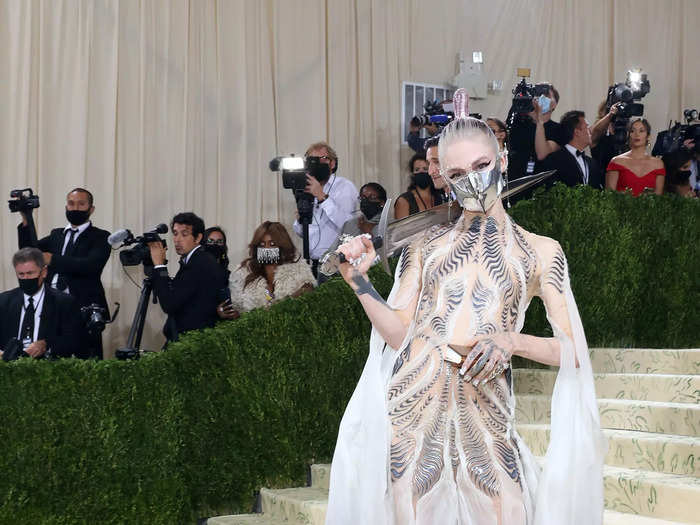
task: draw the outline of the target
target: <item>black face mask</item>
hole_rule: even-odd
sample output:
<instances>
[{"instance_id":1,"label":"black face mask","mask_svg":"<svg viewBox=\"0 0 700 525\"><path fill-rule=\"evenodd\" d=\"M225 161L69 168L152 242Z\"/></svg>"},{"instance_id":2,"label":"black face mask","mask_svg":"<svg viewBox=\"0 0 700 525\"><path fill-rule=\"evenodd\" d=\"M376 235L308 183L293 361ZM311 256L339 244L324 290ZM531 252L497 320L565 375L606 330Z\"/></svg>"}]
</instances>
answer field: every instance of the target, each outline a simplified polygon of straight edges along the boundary
<instances>
[{"instance_id":1,"label":"black face mask","mask_svg":"<svg viewBox=\"0 0 700 525\"><path fill-rule=\"evenodd\" d=\"M66 210L66 217L70 224L79 226L87 222L89 218L89 210Z\"/></svg>"},{"instance_id":2,"label":"black face mask","mask_svg":"<svg viewBox=\"0 0 700 525\"><path fill-rule=\"evenodd\" d=\"M428 172L418 172L413 175L416 186L421 189L425 189L429 187L432 180Z\"/></svg>"},{"instance_id":3,"label":"black face mask","mask_svg":"<svg viewBox=\"0 0 700 525\"><path fill-rule=\"evenodd\" d=\"M213 244L205 244L204 247L207 252L211 253L220 264L225 267L228 267L229 261L227 257L227 248L225 245Z\"/></svg>"},{"instance_id":4,"label":"black face mask","mask_svg":"<svg viewBox=\"0 0 700 525\"><path fill-rule=\"evenodd\" d=\"M319 163L311 167L309 174L315 178L316 178L319 183L323 185L327 182L330 176L330 166L327 164L319 162Z\"/></svg>"},{"instance_id":5,"label":"black face mask","mask_svg":"<svg viewBox=\"0 0 700 525\"><path fill-rule=\"evenodd\" d=\"M691 174L691 170L680 170L678 171L677 172L677 176L678 180L685 181L685 180L690 178Z\"/></svg>"},{"instance_id":6,"label":"black face mask","mask_svg":"<svg viewBox=\"0 0 700 525\"><path fill-rule=\"evenodd\" d=\"M382 204L378 202L374 202L364 198L360 200L360 209L363 214L367 220L370 220L378 214L380 213L383 208Z\"/></svg>"},{"instance_id":7,"label":"black face mask","mask_svg":"<svg viewBox=\"0 0 700 525\"><path fill-rule=\"evenodd\" d=\"M40 288L39 277L35 278L22 279L18 278L19 287L25 294L29 296L33 296Z\"/></svg>"}]
</instances>

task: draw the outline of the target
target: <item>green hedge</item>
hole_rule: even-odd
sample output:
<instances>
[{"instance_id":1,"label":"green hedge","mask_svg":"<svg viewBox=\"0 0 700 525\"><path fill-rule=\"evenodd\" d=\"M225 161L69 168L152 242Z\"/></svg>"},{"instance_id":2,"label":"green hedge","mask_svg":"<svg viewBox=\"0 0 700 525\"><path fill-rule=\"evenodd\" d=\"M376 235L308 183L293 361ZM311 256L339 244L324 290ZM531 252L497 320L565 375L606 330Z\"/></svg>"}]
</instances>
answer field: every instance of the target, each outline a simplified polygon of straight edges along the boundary
<instances>
[{"instance_id":1,"label":"green hedge","mask_svg":"<svg viewBox=\"0 0 700 525\"><path fill-rule=\"evenodd\" d=\"M304 483L306 464L331 459L339 420L367 355L369 323L349 289L337 279L298 299L285 301L266 311L255 311L204 332L188 334L165 353L151 355L135 362L65 360L52 363L26 360L0 366L0 444L0 523L149 523L193 523L197 517L249 510L254 490L261 486L285 486ZM698 331L692 317L700 292L692 276L697 273L700 204L670 197L635 198L593 190L556 188L551 192L515 206L512 216L527 229L559 239L567 254L575 293L590 343L674 347L699 346ZM533 303L526 325L528 333L548 334L541 306ZM378 268L372 274L379 293L387 294L392 280Z\"/></svg>"}]
</instances>

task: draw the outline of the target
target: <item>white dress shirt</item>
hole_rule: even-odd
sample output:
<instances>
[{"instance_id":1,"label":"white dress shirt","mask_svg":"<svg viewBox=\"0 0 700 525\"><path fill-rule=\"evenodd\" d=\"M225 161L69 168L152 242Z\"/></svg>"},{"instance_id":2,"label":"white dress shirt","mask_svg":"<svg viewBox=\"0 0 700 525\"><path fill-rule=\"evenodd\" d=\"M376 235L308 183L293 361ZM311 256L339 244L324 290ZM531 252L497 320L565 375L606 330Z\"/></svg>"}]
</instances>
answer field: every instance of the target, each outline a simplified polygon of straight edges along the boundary
<instances>
[{"instance_id":1,"label":"white dress shirt","mask_svg":"<svg viewBox=\"0 0 700 525\"><path fill-rule=\"evenodd\" d=\"M589 173L588 172L588 167L584 159L584 155L577 155L577 149L570 144L566 144L565 148L573 155L577 162L581 171L584 184L588 184Z\"/></svg>"},{"instance_id":2,"label":"white dress shirt","mask_svg":"<svg viewBox=\"0 0 700 525\"><path fill-rule=\"evenodd\" d=\"M61 255L64 255L70 238L70 234L68 232L72 229L78 229L73 236L73 244L77 243L77 240L81 233L82 233L91 225L91 221L88 221L83 224L77 227L69 224L64 227L64 241L63 246L61 251ZM53 277L51 283L51 288L57 288L59 274L57 272ZM70 293L68 285L66 289L62 291L68 295Z\"/></svg>"},{"instance_id":3,"label":"white dress shirt","mask_svg":"<svg viewBox=\"0 0 700 525\"><path fill-rule=\"evenodd\" d=\"M32 341L37 341L40 324L40 317L43 307L43 302L45 295L45 289L43 283L39 290L32 296L35 310L34 317L34 329ZM30 296L26 294L23 294L24 300L19 321L17 338L23 343L21 330L25 315L26 310L29 304L29 300Z\"/></svg>"},{"instance_id":4,"label":"white dress shirt","mask_svg":"<svg viewBox=\"0 0 700 525\"><path fill-rule=\"evenodd\" d=\"M333 173L323 187L323 191L328 197L320 204L314 199L313 219L309 227L309 252L312 259L319 260L339 235L346 221L350 219L357 206L358 191L355 185L349 180ZM302 238L303 228L297 219L293 226L295 233Z\"/></svg>"}]
</instances>

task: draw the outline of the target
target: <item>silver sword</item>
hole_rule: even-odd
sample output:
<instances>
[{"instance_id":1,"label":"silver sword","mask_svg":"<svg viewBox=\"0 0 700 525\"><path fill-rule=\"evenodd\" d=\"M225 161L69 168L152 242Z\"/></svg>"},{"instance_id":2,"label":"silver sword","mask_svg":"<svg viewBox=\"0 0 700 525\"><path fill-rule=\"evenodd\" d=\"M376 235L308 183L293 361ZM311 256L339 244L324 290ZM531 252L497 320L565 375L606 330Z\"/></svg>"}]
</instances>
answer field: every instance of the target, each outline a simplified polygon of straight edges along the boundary
<instances>
[{"instance_id":1,"label":"silver sword","mask_svg":"<svg viewBox=\"0 0 700 525\"><path fill-rule=\"evenodd\" d=\"M393 203L393 199L388 199L384 206L377 229L377 233L372 239L373 244L385 271L391 275L388 259L394 252L408 245L425 232L429 227L456 221L461 214L461 209L457 202L452 200L448 202L403 218L389 222L389 216ZM510 188L501 194L501 200L516 195L540 182L554 174L556 169L536 174L525 176L510 182ZM325 254L319 267L319 271L327 276L334 275L342 263L347 261L342 253L336 251Z\"/></svg>"}]
</instances>

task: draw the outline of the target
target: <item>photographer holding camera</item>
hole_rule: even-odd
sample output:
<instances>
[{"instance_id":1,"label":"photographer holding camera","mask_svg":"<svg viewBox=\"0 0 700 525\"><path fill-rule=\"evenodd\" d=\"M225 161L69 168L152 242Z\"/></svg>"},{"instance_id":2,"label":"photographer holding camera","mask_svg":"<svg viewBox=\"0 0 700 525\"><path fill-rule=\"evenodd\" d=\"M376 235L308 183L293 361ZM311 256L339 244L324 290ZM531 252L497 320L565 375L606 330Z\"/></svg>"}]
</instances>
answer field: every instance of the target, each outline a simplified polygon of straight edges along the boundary
<instances>
[{"instance_id":1,"label":"photographer holding camera","mask_svg":"<svg viewBox=\"0 0 700 525\"><path fill-rule=\"evenodd\" d=\"M93 195L85 188L76 188L67 193L65 213L69 224L61 228L54 228L49 235L37 240L33 225L29 220L30 210L21 210L23 221L18 227L19 248L34 247L42 251L48 270L47 281L51 287L75 297L78 307L89 309L95 307L104 309L105 317L109 318L107 303L103 286L101 282L101 275L110 255L110 247L107 241L109 233L92 225L90 217L95 211ZM103 352L101 332L90 334L84 329L83 343L85 350L79 353L79 357L96 357L102 360Z\"/></svg>"},{"instance_id":2,"label":"photographer holding camera","mask_svg":"<svg viewBox=\"0 0 700 525\"><path fill-rule=\"evenodd\" d=\"M171 228L175 250L180 257L180 268L173 279L169 277L166 265L166 249L160 241L148 243L153 264L152 280L154 293L168 317L163 332L168 341L176 341L182 332L214 326L217 320L217 305L221 302L220 297L222 290L228 287L224 270L214 257L202 247L201 242L205 229L204 221L192 212L183 212L174 216L171 224Z\"/></svg>"},{"instance_id":3,"label":"photographer holding camera","mask_svg":"<svg viewBox=\"0 0 700 525\"><path fill-rule=\"evenodd\" d=\"M45 285L48 273L44 255L38 248L23 248L13 255L12 262L18 279L19 287L0 294L0 353L5 361L28 356L35 358L48 357L68 357L79 351L81 334L80 315L74 298Z\"/></svg>"},{"instance_id":4,"label":"photographer holding camera","mask_svg":"<svg viewBox=\"0 0 700 525\"><path fill-rule=\"evenodd\" d=\"M513 91L514 95L513 103L507 121L507 127L509 159L508 164L509 179L513 181L524 176L544 171L543 161L552 153L557 151L566 144L559 123L551 119L552 115L559 101L559 94L555 87L547 83L540 83L533 86L526 83L524 77ZM527 198L532 195L533 189L520 193L518 200Z\"/></svg>"},{"instance_id":5,"label":"photographer holding camera","mask_svg":"<svg viewBox=\"0 0 700 525\"><path fill-rule=\"evenodd\" d=\"M346 221L350 219L356 207L358 191L354 184L349 180L336 174L338 159L337 154L327 142L318 142L310 145L306 152L306 159L316 158L320 161L319 166L325 169L318 169L306 174L307 185L304 192L314 197L312 220L309 226L309 252L313 275L317 277L318 261L324 254L339 235ZM295 232L299 237L303 236L302 223L297 219L293 226Z\"/></svg>"}]
</instances>

